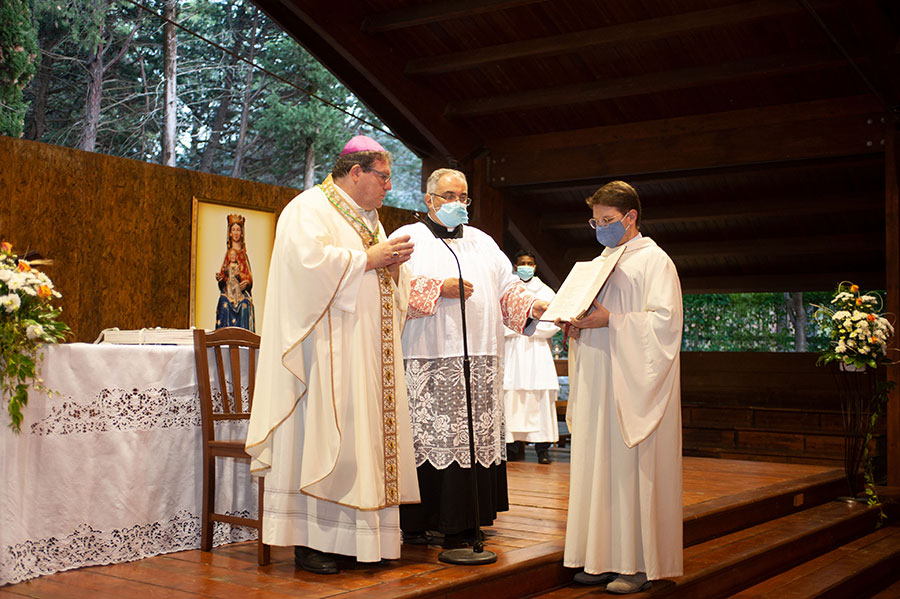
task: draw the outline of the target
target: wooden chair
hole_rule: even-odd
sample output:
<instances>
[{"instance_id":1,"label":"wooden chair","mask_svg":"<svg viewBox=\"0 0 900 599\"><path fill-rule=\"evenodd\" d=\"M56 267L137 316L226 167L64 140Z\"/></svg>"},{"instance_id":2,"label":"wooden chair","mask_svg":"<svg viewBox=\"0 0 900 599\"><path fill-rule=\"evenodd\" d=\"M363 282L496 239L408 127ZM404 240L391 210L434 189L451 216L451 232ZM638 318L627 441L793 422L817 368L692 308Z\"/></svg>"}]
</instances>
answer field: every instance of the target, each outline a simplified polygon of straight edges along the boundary
<instances>
[{"instance_id":1,"label":"wooden chair","mask_svg":"<svg viewBox=\"0 0 900 599\"><path fill-rule=\"evenodd\" d=\"M264 477L258 477L258 510L256 518L239 517L215 512L216 478L216 457L250 460L250 456L244 450L245 440L220 440L216 438L216 423L222 421L249 420L252 404L260 336L245 329L234 327L226 327L210 333L202 329L194 329L194 342L196 365L202 413L203 463L203 493L201 547L203 551L212 551L214 522L224 522L229 524L256 528L258 532L258 565L267 565L270 561L270 547L262 543L262 523L264 488ZM213 401L210 379L210 352L214 355L215 368L221 402ZM242 400L242 372L248 373L249 405L245 411ZM224 367L227 359L230 370ZM242 358L246 368L242 371Z\"/></svg>"}]
</instances>

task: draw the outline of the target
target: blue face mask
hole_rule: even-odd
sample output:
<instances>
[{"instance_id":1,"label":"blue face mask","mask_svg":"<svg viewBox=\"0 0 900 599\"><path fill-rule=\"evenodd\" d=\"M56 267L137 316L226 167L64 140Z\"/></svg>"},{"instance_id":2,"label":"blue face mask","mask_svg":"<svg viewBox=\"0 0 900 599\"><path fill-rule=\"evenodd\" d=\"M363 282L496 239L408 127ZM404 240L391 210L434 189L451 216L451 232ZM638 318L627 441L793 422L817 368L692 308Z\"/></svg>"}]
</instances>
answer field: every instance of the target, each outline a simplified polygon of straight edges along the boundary
<instances>
[{"instance_id":1,"label":"blue face mask","mask_svg":"<svg viewBox=\"0 0 900 599\"><path fill-rule=\"evenodd\" d=\"M622 220L609 224L605 229L598 226L595 230L596 238L599 243L606 247L616 247L625 234L626 228L623 223L624 217Z\"/></svg>"},{"instance_id":2,"label":"blue face mask","mask_svg":"<svg viewBox=\"0 0 900 599\"><path fill-rule=\"evenodd\" d=\"M459 202L449 202L441 206L436 213L437 217L443 225L449 228L454 228L461 224L468 223L468 213L465 205Z\"/></svg>"},{"instance_id":3,"label":"blue face mask","mask_svg":"<svg viewBox=\"0 0 900 599\"><path fill-rule=\"evenodd\" d=\"M533 277L535 272L535 268L531 266L517 266L517 272L518 276L524 281L528 281Z\"/></svg>"}]
</instances>

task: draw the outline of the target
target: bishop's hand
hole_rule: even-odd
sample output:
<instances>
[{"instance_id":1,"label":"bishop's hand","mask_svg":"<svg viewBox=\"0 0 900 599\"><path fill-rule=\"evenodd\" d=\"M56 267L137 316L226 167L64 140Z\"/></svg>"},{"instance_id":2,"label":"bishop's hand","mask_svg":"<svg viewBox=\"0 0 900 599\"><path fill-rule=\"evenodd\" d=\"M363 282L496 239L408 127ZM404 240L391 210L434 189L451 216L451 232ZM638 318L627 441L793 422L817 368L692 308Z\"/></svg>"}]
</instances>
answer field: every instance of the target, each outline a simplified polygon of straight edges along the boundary
<instances>
[{"instance_id":1,"label":"bishop's hand","mask_svg":"<svg viewBox=\"0 0 900 599\"><path fill-rule=\"evenodd\" d=\"M402 264L410 259L414 249L414 244L409 242L410 236L406 235L373 245L366 250L367 260L366 271L377 268Z\"/></svg>"}]
</instances>

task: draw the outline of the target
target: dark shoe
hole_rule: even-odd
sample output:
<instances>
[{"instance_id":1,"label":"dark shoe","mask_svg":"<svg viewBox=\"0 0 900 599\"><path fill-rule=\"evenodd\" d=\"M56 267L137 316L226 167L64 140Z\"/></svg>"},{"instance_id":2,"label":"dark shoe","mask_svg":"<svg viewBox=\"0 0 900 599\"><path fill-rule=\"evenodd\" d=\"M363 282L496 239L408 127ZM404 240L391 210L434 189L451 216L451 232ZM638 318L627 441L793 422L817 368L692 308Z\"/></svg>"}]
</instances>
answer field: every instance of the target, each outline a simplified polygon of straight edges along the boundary
<instances>
[{"instance_id":1,"label":"dark shoe","mask_svg":"<svg viewBox=\"0 0 900 599\"><path fill-rule=\"evenodd\" d=\"M294 550L296 566L308 572L319 574L338 574L339 570L336 559L332 555L309 548L305 547L295 546Z\"/></svg>"},{"instance_id":2,"label":"dark shoe","mask_svg":"<svg viewBox=\"0 0 900 599\"><path fill-rule=\"evenodd\" d=\"M507 462L521 461L525 459L524 450L524 444L521 442L515 442L511 443L507 443Z\"/></svg>"},{"instance_id":3,"label":"dark shoe","mask_svg":"<svg viewBox=\"0 0 900 599\"><path fill-rule=\"evenodd\" d=\"M592 586L595 585L605 585L615 580L619 575L614 572L608 572L598 575L586 573L584 570L575 574L573 581L579 584Z\"/></svg>"},{"instance_id":4,"label":"dark shoe","mask_svg":"<svg viewBox=\"0 0 900 599\"><path fill-rule=\"evenodd\" d=\"M403 544L418 545L427 545L432 542L433 538L431 534L427 532L410 532L402 531L402 540Z\"/></svg>"},{"instance_id":5,"label":"dark shoe","mask_svg":"<svg viewBox=\"0 0 900 599\"><path fill-rule=\"evenodd\" d=\"M551 460L547 451L540 451L542 452L538 452L538 462L541 464L550 464Z\"/></svg>"},{"instance_id":6,"label":"dark shoe","mask_svg":"<svg viewBox=\"0 0 900 599\"><path fill-rule=\"evenodd\" d=\"M457 533L445 534L444 537L443 547L446 549L470 546L474 545L475 529L469 529ZM478 536L480 541L484 542L486 538L484 531L478 529Z\"/></svg>"}]
</instances>

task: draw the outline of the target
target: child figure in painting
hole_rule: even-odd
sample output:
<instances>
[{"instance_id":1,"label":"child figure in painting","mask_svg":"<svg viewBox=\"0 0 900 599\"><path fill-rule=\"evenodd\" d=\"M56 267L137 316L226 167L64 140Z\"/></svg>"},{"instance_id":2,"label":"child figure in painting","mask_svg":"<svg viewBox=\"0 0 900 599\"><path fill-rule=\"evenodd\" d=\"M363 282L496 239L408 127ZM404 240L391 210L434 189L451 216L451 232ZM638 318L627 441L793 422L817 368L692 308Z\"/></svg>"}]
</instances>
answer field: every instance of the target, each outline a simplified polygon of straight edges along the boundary
<instances>
[{"instance_id":1,"label":"child figure in painting","mask_svg":"<svg viewBox=\"0 0 900 599\"><path fill-rule=\"evenodd\" d=\"M215 276L220 289L220 294L216 311L216 328L236 326L255 332L255 314L252 296L252 276L248 257L245 248L245 239L244 230L245 218L238 214L230 214L228 218L227 250L222 266Z\"/></svg>"}]
</instances>

